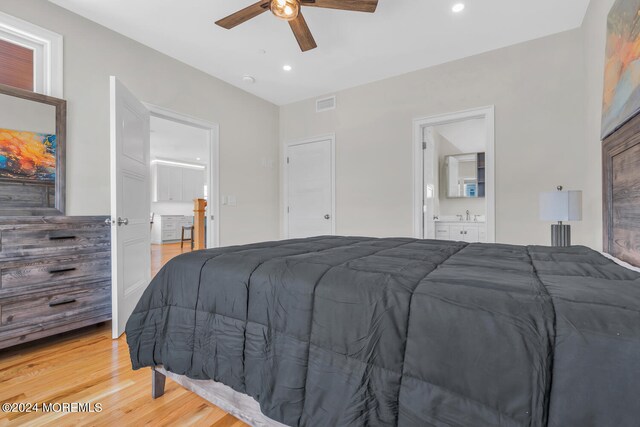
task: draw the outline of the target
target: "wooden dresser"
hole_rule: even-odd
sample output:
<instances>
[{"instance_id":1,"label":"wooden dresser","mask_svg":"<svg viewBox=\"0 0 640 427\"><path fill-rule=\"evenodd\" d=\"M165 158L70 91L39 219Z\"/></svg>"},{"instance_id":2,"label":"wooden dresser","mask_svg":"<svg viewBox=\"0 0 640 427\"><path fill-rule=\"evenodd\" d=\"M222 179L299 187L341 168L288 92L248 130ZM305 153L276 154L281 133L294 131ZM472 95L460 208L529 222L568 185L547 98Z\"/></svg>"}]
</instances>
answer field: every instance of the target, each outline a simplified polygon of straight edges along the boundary
<instances>
[{"instance_id":1,"label":"wooden dresser","mask_svg":"<svg viewBox=\"0 0 640 427\"><path fill-rule=\"evenodd\" d=\"M0 349L85 326L109 320L111 316L111 276L110 255L111 227L105 223L106 217L60 217L38 217L0 218Z\"/></svg>"}]
</instances>

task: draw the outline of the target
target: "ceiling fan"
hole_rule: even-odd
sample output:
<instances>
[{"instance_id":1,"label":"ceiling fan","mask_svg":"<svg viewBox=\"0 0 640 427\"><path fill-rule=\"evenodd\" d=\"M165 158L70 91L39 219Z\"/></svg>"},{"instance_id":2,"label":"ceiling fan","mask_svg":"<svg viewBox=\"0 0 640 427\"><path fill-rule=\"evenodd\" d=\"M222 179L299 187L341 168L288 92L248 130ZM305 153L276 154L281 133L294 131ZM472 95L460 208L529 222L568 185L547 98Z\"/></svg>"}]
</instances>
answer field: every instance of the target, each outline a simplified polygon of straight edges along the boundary
<instances>
[{"instance_id":1,"label":"ceiling fan","mask_svg":"<svg viewBox=\"0 0 640 427\"><path fill-rule=\"evenodd\" d=\"M259 15L268 10L269 10L277 17L288 22L297 40L300 47L303 52L316 48L317 45L300 10L302 6L334 9L374 13L377 7L378 0L262 0L216 22L216 24L226 29L230 29Z\"/></svg>"}]
</instances>

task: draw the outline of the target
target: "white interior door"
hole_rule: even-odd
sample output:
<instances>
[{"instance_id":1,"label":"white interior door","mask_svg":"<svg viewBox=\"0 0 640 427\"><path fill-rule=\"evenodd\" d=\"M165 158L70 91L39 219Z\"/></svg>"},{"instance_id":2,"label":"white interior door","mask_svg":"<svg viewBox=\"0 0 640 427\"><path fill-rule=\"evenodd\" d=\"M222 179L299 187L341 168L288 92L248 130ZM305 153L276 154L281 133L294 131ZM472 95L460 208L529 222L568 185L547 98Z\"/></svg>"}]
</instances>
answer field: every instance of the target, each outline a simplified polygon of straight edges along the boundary
<instances>
[{"instance_id":1,"label":"white interior door","mask_svg":"<svg viewBox=\"0 0 640 427\"><path fill-rule=\"evenodd\" d=\"M111 77L111 210L112 236L112 338L118 338L124 331L126 323L134 308L150 281L150 228L149 224L150 190L150 115L145 106L122 84L115 77Z\"/></svg>"},{"instance_id":2,"label":"white interior door","mask_svg":"<svg viewBox=\"0 0 640 427\"><path fill-rule=\"evenodd\" d=\"M439 181L438 176L439 172L438 161L438 152L435 140L433 136L433 127L425 127L423 130L423 225L423 238L428 239L435 239L436 237L434 216L437 214L439 208L438 203Z\"/></svg>"},{"instance_id":3,"label":"white interior door","mask_svg":"<svg viewBox=\"0 0 640 427\"><path fill-rule=\"evenodd\" d=\"M333 139L329 138L297 144L292 144L287 147L287 233L289 238L299 238L323 235L330 235L335 233L334 211L333 148Z\"/></svg>"}]
</instances>

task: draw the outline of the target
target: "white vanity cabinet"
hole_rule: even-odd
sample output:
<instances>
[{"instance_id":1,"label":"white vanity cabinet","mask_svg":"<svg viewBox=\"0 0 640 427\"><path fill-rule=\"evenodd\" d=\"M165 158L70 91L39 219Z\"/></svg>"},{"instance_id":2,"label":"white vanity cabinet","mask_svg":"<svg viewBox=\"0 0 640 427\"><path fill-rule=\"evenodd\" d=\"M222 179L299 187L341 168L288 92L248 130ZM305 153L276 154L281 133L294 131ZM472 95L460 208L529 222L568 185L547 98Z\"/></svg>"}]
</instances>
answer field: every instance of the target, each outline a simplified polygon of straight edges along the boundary
<instances>
[{"instance_id":1,"label":"white vanity cabinet","mask_svg":"<svg viewBox=\"0 0 640 427\"><path fill-rule=\"evenodd\" d=\"M450 225L443 223L436 223L435 226L435 239L440 240L455 240L451 238L451 232Z\"/></svg>"},{"instance_id":2,"label":"white vanity cabinet","mask_svg":"<svg viewBox=\"0 0 640 427\"><path fill-rule=\"evenodd\" d=\"M153 191L153 202L193 202L193 199L204 198L204 193L205 173L204 169L199 169L184 167L161 164L154 164L152 169Z\"/></svg>"},{"instance_id":3,"label":"white vanity cabinet","mask_svg":"<svg viewBox=\"0 0 640 427\"><path fill-rule=\"evenodd\" d=\"M487 240L486 233L486 224L478 222L437 222L435 228L435 238L438 240L445 240L462 241L472 243L480 242L484 244Z\"/></svg>"},{"instance_id":4,"label":"white vanity cabinet","mask_svg":"<svg viewBox=\"0 0 640 427\"><path fill-rule=\"evenodd\" d=\"M193 226L193 217L189 216L171 215L155 215L151 236L151 242L155 244L160 244L180 240L182 235L182 227L189 227ZM185 239L190 237L189 231L185 229Z\"/></svg>"}]
</instances>

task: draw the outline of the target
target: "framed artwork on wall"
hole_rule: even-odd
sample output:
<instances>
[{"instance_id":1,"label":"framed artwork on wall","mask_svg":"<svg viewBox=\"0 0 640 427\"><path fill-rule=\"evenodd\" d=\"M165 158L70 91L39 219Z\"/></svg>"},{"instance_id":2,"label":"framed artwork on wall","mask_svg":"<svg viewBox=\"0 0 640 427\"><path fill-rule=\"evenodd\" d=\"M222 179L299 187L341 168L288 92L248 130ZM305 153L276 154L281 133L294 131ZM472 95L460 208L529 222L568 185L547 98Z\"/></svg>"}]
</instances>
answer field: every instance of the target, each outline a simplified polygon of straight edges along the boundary
<instances>
[{"instance_id":1,"label":"framed artwork on wall","mask_svg":"<svg viewBox=\"0 0 640 427\"><path fill-rule=\"evenodd\" d=\"M604 139L634 116L640 111L640 0L617 0L612 7L607 19L607 40L605 58L605 71L602 122L602 138Z\"/></svg>"}]
</instances>

